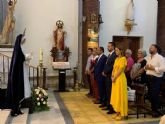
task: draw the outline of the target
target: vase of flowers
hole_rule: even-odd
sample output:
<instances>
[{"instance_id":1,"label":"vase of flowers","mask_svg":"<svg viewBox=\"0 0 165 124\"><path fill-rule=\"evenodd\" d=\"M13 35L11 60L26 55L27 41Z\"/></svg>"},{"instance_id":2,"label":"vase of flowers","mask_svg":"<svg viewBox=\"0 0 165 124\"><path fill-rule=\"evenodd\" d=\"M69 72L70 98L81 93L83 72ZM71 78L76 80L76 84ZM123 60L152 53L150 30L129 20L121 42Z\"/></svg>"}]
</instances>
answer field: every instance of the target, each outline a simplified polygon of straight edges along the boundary
<instances>
[{"instance_id":1,"label":"vase of flowers","mask_svg":"<svg viewBox=\"0 0 165 124\"><path fill-rule=\"evenodd\" d=\"M58 50L57 47L53 47L50 52L51 52L51 55L53 59L53 62L55 62L58 54Z\"/></svg>"},{"instance_id":2,"label":"vase of flowers","mask_svg":"<svg viewBox=\"0 0 165 124\"><path fill-rule=\"evenodd\" d=\"M34 111L38 112L42 111L46 111L49 110L48 103L48 93L43 89L39 87L33 90L33 92L32 97L34 105Z\"/></svg>"},{"instance_id":3,"label":"vase of flowers","mask_svg":"<svg viewBox=\"0 0 165 124\"><path fill-rule=\"evenodd\" d=\"M68 48L70 47L65 47L64 50L63 54L64 58L65 61L68 62L68 59L71 53L70 49Z\"/></svg>"}]
</instances>

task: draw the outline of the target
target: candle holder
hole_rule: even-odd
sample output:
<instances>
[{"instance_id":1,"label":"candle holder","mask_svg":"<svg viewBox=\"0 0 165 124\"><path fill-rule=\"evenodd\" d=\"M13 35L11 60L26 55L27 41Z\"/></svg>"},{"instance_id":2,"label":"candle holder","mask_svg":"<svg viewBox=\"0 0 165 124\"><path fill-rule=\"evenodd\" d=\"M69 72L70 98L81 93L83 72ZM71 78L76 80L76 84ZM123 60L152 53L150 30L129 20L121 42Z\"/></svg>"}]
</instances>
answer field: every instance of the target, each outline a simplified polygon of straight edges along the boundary
<instances>
[{"instance_id":1,"label":"candle holder","mask_svg":"<svg viewBox=\"0 0 165 124\"><path fill-rule=\"evenodd\" d=\"M80 84L78 80L77 79L75 86L74 87L74 91L80 91Z\"/></svg>"},{"instance_id":2,"label":"candle holder","mask_svg":"<svg viewBox=\"0 0 165 124\"><path fill-rule=\"evenodd\" d=\"M39 60L39 67L43 67L43 61L41 60Z\"/></svg>"},{"instance_id":3,"label":"candle holder","mask_svg":"<svg viewBox=\"0 0 165 124\"><path fill-rule=\"evenodd\" d=\"M39 70L39 86L42 86L42 72L43 64L43 60L39 60L39 66L38 64Z\"/></svg>"},{"instance_id":4,"label":"candle holder","mask_svg":"<svg viewBox=\"0 0 165 124\"><path fill-rule=\"evenodd\" d=\"M80 91L80 82L78 80L78 76L77 78L78 74L77 76L78 71L77 73L78 69L78 67L74 67L73 69L74 79L74 86L73 87L74 91Z\"/></svg>"}]
</instances>

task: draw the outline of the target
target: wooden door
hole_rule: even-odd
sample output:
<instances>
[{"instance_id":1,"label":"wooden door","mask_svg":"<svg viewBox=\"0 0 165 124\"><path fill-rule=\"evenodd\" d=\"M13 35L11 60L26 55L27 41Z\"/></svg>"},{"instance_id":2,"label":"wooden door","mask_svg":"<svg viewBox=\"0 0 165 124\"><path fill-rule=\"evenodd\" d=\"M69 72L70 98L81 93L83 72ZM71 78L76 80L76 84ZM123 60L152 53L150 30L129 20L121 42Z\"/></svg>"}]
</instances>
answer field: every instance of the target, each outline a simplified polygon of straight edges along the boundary
<instances>
[{"instance_id":1,"label":"wooden door","mask_svg":"<svg viewBox=\"0 0 165 124\"><path fill-rule=\"evenodd\" d=\"M120 36L113 36L113 43L114 41L117 47L121 47L124 51L127 49L131 49L132 51L132 56L134 60L137 60L137 52L140 47L140 38L142 37L134 37Z\"/></svg>"},{"instance_id":2,"label":"wooden door","mask_svg":"<svg viewBox=\"0 0 165 124\"><path fill-rule=\"evenodd\" d=\"M157 43L160 47L162 51L162 55L164 55L165 57L165 0L158 0L158 19L157 24L158 22L157 29Z\"/></svg>"}]
</instances>

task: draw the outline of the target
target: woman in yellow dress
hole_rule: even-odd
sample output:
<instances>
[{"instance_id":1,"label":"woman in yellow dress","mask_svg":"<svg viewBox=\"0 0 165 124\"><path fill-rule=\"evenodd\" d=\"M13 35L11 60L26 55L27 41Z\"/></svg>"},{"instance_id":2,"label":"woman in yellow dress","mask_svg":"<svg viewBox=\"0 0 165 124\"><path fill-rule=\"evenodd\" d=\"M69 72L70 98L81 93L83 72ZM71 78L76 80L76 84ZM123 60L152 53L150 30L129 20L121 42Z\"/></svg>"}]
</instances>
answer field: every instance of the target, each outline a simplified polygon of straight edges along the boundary
<instances>
[{"instance_id":1,"label":"woman in yellow dress","mask_svg":"<svg viewBox=\"0 0 165 124\"><path fill-rule=\"evenodd\" d=\"M118 56L115 61L113 70L112 75L112 82L113 82L112 84L111 99L110 103L113 107L116 112L116 115L112 118L118 120L123 120L121 119L128 116L128 98L127 94L128 96L127 89L127 82L126 77L124 72L127 64L127 60L126 59L123 55L123 53L122 49L118 48L116 48L115 51L117 56Z\"/></svg>"}]
</instances>

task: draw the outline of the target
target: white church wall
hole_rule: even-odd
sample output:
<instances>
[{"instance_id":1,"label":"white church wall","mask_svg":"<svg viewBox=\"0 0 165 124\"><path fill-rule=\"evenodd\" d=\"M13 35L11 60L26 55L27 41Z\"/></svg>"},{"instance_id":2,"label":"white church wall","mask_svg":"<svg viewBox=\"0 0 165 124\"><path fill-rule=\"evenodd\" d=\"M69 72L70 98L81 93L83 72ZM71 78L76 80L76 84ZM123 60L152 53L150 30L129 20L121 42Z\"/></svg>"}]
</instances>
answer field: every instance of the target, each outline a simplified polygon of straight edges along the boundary
<instances>
[{"instance_id":1,"label":"white church wall","mask_svg":"<svg viewBox=\"0 0 165 124\"><path fill-rule=\"evenodd\" d=\"M53 45L53 30L55 29L57 20L63 20L64 24L64 29L67 33L65 42L66 46L69 46L72 52L71 57L69 60L71 64L71 67L75 67L78 60L78 1L76 0L18 0L16 7L15 13L16 23L15 35L22 33L25 28L27 29L26 32L26 42L23 47L26 52L31 52L32 50L34 58L31 62L31 64L36 66L38 65L39 55L39 49L41 48L43 49L44 65L48 67L48 74L52 75L54 72L52 69L52 59L50 55L50 51Z\"/></svg>"},{"instance_id":2,"label":"white church wall","mask_svg":"<svg viewBox=\"0 0 165 124\"><path fill-rule=\"evenodd\" d=\"M127 36L127 33L124 28L124 24L127 6L130 1L131 0L100 0L100 4L101 8L100 8L103 20L104 23L101 25L100 30L100 45L105 47L106 49L107 47L107 43L108 41L112 41L112 39L114 35ZM134 0L135 8L135 23L137 23L137 26L135 26L129 36L138 36L143 37L142 46L144 49L148 50L149 45L156 42L156 38L157 20L157 9L158 7L157 0Z\"/></svg>"},{"instance_id":3,"label":"white church wall","mask_svg":"<svg viewBox=\"0 0 165 124\"><path fill-rule=\"evenodd\" d=\"M31 62L32 65L38 65L39 53L39 48L42 48L44 53L44 63L48 68L48 73L50 74L55 72L52 69L51 63L52 61L50 55L50 50L53 44L53 30L55 29L56 25L55 26L56 21L60 19L64 21L64 29L67 33L65 44L71 48L72 53L71 57L69 61L70 61L72 67L76 66L78 59L78 19L79 15L78 10L78 4L79 0L47 0L43 1L39 0L18 0L15 11L16 25L15 35L19 34L19 33L23 32L24 28L28 28L26 34L27 40L24 46L25 51L29 52L32 51L34 56L33 60ZM112 37L115 35L127 36L127 32L124 29L124 23L127 5L130 0L100 0L100 9L103 19L104 23L100 26L100 45L106 48L108 41L112 41ZM157 0L134 0L135 6L135 21L138 25L134 27L132 31L129 36L138 36L143 37L142 45L144 49L148 49L149 44L155 43L156 39L157 11Z\"/></svg>"}]
</instances>

